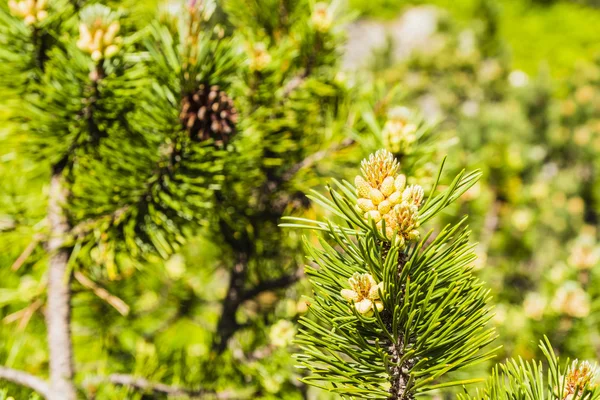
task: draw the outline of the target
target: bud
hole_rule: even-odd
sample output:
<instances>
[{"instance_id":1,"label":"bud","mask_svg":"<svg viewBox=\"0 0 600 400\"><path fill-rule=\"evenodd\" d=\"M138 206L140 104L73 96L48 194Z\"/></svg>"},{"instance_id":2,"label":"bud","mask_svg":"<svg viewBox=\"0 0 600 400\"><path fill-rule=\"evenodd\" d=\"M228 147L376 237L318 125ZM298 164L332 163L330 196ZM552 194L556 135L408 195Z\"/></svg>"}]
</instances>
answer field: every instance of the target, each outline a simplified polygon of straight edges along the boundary
<instances>
[{"instance_id":1,"label":"bud","mask_svg":"<svg viewBox=\"0 0 600 400\"><path fill-rule=\"evenodd\" d=\"M418 231L416 230L418 227L418 208L416 205L406 202L402 202L402 203L394 207L394 212L396 213L396 217L400 232L402 232L405 238L410 240L414 240L418 239L419 235Z\"/></svg>"},{"instance_id":2,"label":"bud","mask_svg":"<svg viewBox=\"0 0 600 400\"><path fill-rule=\"evenodd\" d=\"M382 192L377 189L371 189L370 194L369 192L369 197L373 203L373 204L377 205L383 201L384 199L385 201L385 197L382 193Z\"/></svg>"},{"instance_id":3,"label":"bud","mask_svg":"<svg viewBox=\"0 0 600 400\"><path fill-rule=\"evenodd\" d=\"M384 196L389 197L394 191L395 190L394 185L394 178L391 176L387 176L389 177L385 178L380 187L380 189Z\"/></svg>"},{"instance_id":4,"label":"bud","mask_svg":"<svg viewBox=\"0 0 600 400\"><path fill-rule=\"evenodd\" d=\"M379 211L375 210L372 211L366 212L364 216L368 221L369 217L375 221L376 223L380 221L382 217Z\"/></svg>"},{"instance_id":5,"label":"bud","mask_svg":"<svg viewBox=\"0 0 600 400\"><path fill-rule=\"evenodd\" d=\"M358 205L361 210L365 212L376 210L377 208L370 199L359 198L357 202Z\"/></svg>"},{"instance_id":6,"label":"bud","mask_svg":"<svg viewBox=\"0 0 600 400\"><path fill-rule=\"evenodd\" d=\"M577 360L574 360L567 370L566 376L561 379L564 383L564 390L562 398L564 400L568 400L581 397L586 389L594 389L597 385L596 381L597 370L597 366L585 361L581 362Z\"/></svg>"},{"instance_id":7,"label":"bud","mask_svg":"<svg viewBox=\"0 0 600 400\"><path fill-rule=\"evenodd\" d=\"M556 312L575 318L583 318L588 316L590 312L590 300L588 294L575 282L566 282L563 286L558 289L552 301L552 307Z\"/></svg>"},{"instance_id":8,"label":"bud","mask_svg":"<svg viewBox=\"0 0 600 400\"><path fill-rule=\"evenodd\" d=\"M96 50L92 52L91 56L92 60L97 61L101 60L102 58L102 53L98 50Z\"/></svg>"},{"instance_id":9,"label":"bud","mask_svg":"<svg viewBox=\"0 0 600 400\"><path fill-rule=\"evenodd\" d=\"M117 17L110 9L101 5L97 4L88 7L81 12L81 22L79 25L79 38L77 42L78 48L84 52L90 55L93 60L97 62L101 60L114 57L120 49L122 38L117 35L120 29L120 24L116 19Z\"/></svg>"},{"instance_id":10,"label":"bud","mask_svg":"<svg viewBox=\"0 0 600 400\"><path fill-rule=\"evenodd\" d=\"M384 217L385 225L385 232L384 232L386 236L387 237L391 239L394 235L398 228L398 223L396 215L392 212L388 212ZM382 225L378 228L383 231L383 227L384 229L383 222Z\"/></svg>"},{"instance_id":11,"label":"bud","mask_svg":"<svg viewBox=\"0 0 600 400\"><path fill-rule=\"evenodd\" d=\"M361 198L368 198L372 187L368 184L364 178L360 176L356 176L355 181L355 185L357 189L357 195Z\"/></svg>"},{"instance_id":12,"label":"bud","mask_svg":"<svg viewBox=\"0 0 600 400\"><path fill-rule=\"evenodd\" d=\"M378 211L383 215L388 213L392 207L392 203L388 200L383 200L377 207Z\"/></svg>"},{"instance_id":13,"label":"bud","mask_svg":"<svg viewBox=\"0 0 600 400\"><path fill-rule=\"evenodd\" d=\"M119 50L119 48L115 45L111 45L107 47L104 53L104 54L106 58L110 58L117 54Z\"/></svg>"},{"instance_id":14,"label":"bud","mask_svg":"<svg viewBox=\"0 0 600 400\"><path fill-rule=\"evenodd\" d=\"M361 274L357 272L348 280L351 289L342 289L340 293L343 298L350 302L353 302L356 309L360 314L367 316L372 316L376 308L380 313L384 307L382 301L381 303L379 292L383 290L383 282L377 284L373 277L369 273Z\"/></svg>"},{"instance_id":15,"label":"bud","mask_svg":"<svg viewBox=\"0 0 600 400\"><path fill-rule=\"evenodd\" d=\"M117 34L120 29L120 25L118 21L113 21L108 27L106 31L103 36L103 39L104 43L112 43L116 37Z\"/></svg>"},{"instance_id":16,"label":"bud","mask_svg":"<svg viewBox=\"0 0 600 400\"><path fill-rule=\"evenodd\" d=\"M268 67L271 62L272 58L270 54L268 53L266 45L263 43L257 43L250 49L250 70L259 72L263 70Z\"/></svg>"},{"instance_id":17,"label":"bud","mask_svg":"<svg viewBox=\"0 0 600 400\"><path fill-rule=\"evenodd\" d=\"M401 174L395 179L394 186L396 191L400 191L400 192L404 190L406 183L406 176L402 174Z\"/></svg>"},{"instance_id":18,"label":"bud","mask_svg":"<svg viewBox=\"0 0 600 400\"><path fill-rule=\"evenodd\" d=\"M376 227L389 240L400 246L404 245L406 241L418 240L419 236L418 227L418 209L422 202L424 195L423 189L417 185L406 186L406 178L403 174L396 176L399 166L397 160L387 150L380 150L361 163L363 176L356 176L355 181L358 197L357 204L358 208L365 212L364 219L372 218L376 223Z\"/></svg>"},{"instance_id":19,"label":"bud","mask_svg":"<svg viewBox=\"0 0 600 400\"><path fill-rule=\"evenodd\" d=\"M402 196L402 202L407 202L416 206L420 206L424 196L424 192L421 186L417 185L411 185L404 190Z\"/></svg>"},{"instance_id":20,"label":"bud","mask_svg":"<svg viewBox=\"0 0 600 400\"><path fill-rule=\"evenodd\" d=\"M573 247L568 260L569 264L579 270L589 270L600 263L600 246L596 244L593 237L588 235L583 235L578 240Z\"/></svg>"},{"instance_id":21,"label":"bud","mask_svg":"<svg viewBox=\"0 0 600 400\"><path fill-rule=\"evenodd\" d=\"M315 4L312 14L311 19L312 24L317 31L322 33L326 33L330 29L332 22L332 16L327 3L319 2Z\"/></svg>"},{"instance_id":22,"label":"bud","mask_svg":"<svg viewBox=\"0 0 600 400\"><path fill-rule=\"evenodd\" d=\"M22 18L26 25L33 25L46 19L48 15L46 8L46 0L23 0L19 1L11 0L8 3L10 13L16 17Z\"/></svg>"},{"instance_id":23,"label":"bud","mask_svg":"<svg viewBox=\"0 0 600 400\"><path fill-rule=\"evenodd\" d=\"M399 164L398 162L391 153L385 150L378 150L375 154L371 154L368 159L363 160L361 164L361 172L368 183L373 187L379 187L388 176L396 177L395 176L399 168Z\"/></svg>"},{"instance_id":24,"label":"bud","mask_svg":"<svg viewBox=\"0 0 600 400\"><path fill-rule=\"evenodd\" d=\"M546 306L547 302L546 298L535 292L532 292L526 295L523 305L524 313L528 318L538 321L542 319Z\"/></svg>"},{"instance_id":25,"label":"bud","mask_svg":"<svg viewBox=\"0 0 600 400\"><path fill-rule=\"evenodd\" d=\"M292 342L296 333L295 327L293 323L287 320L278 320L271 328L269 334L269 338L273 346L278 347L286 347L293 343Z\"/></svg>"},{"instance_id":26,"label":"bud","mask_svg":"<svg viewBox=\"0 0 600 400\"><path fill-rule=\"evenodd\" d=\"M417 125L411 122L413 118L412 114L409 109L402 107L397 107L389 111L388 118L385 124L382 133L384 145L387 149L396 154L406 154L410 152L412 145L416 140Z\"/></svg>"},{"instance_id":27,"label":"bud","mask_svg":"<svg viewBox=\"0 0 600 400\"><path fill-rule=\"evenodd\" d=\"M396 191L391 194L388 199L392 205L394 205L399 204L402 200L402 192L400 191Z\"/></svg>"}]
</instances>

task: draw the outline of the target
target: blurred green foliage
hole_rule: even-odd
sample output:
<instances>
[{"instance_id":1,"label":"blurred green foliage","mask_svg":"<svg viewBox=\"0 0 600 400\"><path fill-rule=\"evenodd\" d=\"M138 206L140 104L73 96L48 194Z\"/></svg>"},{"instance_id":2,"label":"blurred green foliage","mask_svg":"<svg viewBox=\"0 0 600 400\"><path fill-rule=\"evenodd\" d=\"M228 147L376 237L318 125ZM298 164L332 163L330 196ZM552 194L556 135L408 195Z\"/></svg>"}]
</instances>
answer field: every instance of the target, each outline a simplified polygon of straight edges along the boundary
<instances>
[{"instance_id":1,"label":"blurred green foliage","mask_svg":"<svg viewBox=\"0 0 600 400\"><path fill-rule=\"evenodd\" d=\"M500 11L499 32L504 41L510 46L514 67L530 73L536 73L541 63L546 63L555 77L566 77L576 62L593 60L600 51L600 43L597 39L597 27L600 23L600 9L579 2L565 1L538 2L531 0L516 1L512 0L499 0L494 2ZM349 0L350 4L363 15L387 19L395 18L402 10L415 5L434 5L445 9L461 26L466 26L482 16L476 14L481 0L413 0L407 1L379 0L375 1L361 0Z\"/></svg>"}]
</instances>

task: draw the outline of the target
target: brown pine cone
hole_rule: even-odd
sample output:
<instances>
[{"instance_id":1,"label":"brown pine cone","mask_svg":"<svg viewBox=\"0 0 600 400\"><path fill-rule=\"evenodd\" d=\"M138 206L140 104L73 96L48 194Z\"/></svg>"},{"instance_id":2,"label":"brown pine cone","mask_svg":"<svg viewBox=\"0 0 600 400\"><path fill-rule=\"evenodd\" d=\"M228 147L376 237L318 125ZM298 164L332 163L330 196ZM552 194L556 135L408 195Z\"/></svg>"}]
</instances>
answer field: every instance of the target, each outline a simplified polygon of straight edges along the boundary
<instances>
[{"instance_id":1,"label":"brown pine cone","mask_svg":"<svg viewBox=\"0 0 600 400\"><path fill-rule=\"evenodd\" d=\"M212 138L217 145L221 146L225 145L235 132L235 126L238 120L238 114L231 98L215 84L208 89L207 85L201 84L196 92L188 95L183 98L181 108L180 119L185 129L189 131L191 138L203 141Z\"/></svg>"}]
</instances>

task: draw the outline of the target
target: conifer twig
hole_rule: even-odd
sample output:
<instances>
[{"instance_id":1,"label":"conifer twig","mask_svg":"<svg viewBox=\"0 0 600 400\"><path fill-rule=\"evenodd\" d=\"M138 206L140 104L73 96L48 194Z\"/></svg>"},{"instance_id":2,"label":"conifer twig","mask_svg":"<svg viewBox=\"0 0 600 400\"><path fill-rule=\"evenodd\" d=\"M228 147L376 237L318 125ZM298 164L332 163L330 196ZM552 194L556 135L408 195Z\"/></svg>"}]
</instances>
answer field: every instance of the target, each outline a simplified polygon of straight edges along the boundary
<instances>
[{"instance_id":1,"label":"conifer twig","mask_svg":"<svg viewBox=\"0 0 600 400\"><path fill-rule=\"evenodd\" d=\"M2 366L0 366L0 380L4 380L10 382L27 387L47 398L49 398L50 394L50 388L48 383L40 378L25 372Z\"/></svg>"}]
</instances>

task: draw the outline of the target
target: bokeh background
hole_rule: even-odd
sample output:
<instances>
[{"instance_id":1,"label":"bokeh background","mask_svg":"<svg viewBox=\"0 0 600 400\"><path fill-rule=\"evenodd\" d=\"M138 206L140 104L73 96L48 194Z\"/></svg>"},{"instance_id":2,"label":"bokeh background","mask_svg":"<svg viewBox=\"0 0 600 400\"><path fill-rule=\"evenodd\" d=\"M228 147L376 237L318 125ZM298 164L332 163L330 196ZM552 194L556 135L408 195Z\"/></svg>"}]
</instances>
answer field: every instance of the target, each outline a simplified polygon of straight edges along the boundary
<instances>
[{"instance_id":1,"label":"bokeh background","mask_svg":"<svg viewBox=\"0 0 600 400\"><path fill-rule=\"evenodd\" d=\"M351 0L341 6L354 18L343 25L344 44L338 49L341 66L335 81L352 93L349 130L358 144L328 157L311 173L300 173L300 188L322 187L328 176L353 178L361 157L380 146L381 127L388 116L388 102L407 107L427 124L427 135L404 144L397 152L420 184L428 186L445 156L448 174L467 168L481 168L484 178L431 228L468 216L477 243L477 272L491 289L496 310L495 323L502 347L497 357L539 357L538 340L546 334L561 355L586 359L600 359L600 181L600 4L594 0L481 0L443 1ZM284 399L332 397L298 382L293 358L296 321L309 308L302 296L311 292L305 279L283 290L265 290L238 309L238 319L245 327L236 332L226 353L217 360L211 356L211 343L228 281L228 250L208 231L195 234L184 248L165 262L156 260L134 274L97 278L113 297L111 305L84 286L75 288L73 326L77 362L87 371L121 370L151 379L194 386L207 383L217 391L245 398ZM10 268L34 239L44 213L46 178L31 161L14 149L13 127L3 125L0 134L0 362L43 374L48 364L43 319L45 259L42 248L37 248L19 268ZM165 398L155 394L140 394L125 388L101 387L89 389L100 399ZM28 398L29 391L0 381L0 397ZM157 5L132 3L131 8L142 19ZM285 239L298 244L299 232L285 232ZM321 215L318 207L310 207L301 212L310 216ZM297 250L293 258L302 263L301 247L289 245ZM452 398L451 392L439 392L433 397ZM122 302L129 312L118 312Z\"/></svg>"}]
</instances>

